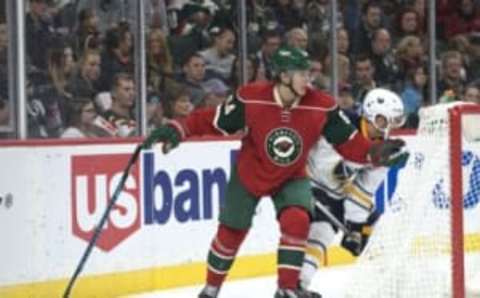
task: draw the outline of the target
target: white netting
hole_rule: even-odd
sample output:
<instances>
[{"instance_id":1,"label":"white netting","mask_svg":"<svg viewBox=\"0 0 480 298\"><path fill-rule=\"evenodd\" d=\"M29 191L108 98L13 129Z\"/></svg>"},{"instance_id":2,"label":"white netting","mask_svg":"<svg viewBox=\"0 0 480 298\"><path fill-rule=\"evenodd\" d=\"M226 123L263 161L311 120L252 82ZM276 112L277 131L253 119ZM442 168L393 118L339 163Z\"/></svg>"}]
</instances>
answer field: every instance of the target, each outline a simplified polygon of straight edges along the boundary
<instances>
[{"instance_id":1,"label":"white netting","mask_svg":"<svg viewBox=\"0 0 480 298\"><path fill-rule=\"evenodd\" d=\"M377 224L368 246L358 261L348 280L347 297L354 298L408 298L419 297L423 298L452 297L451 282L450 200L449 122L448 110L452 104L427 108L421 111L421 122L415 141L409 142L408 147L411 155L405 168L399 174L397 187L393 198L387 203L386 211ZM467 283L471 284L474 273L480 270L480 142L468 142L464 140L462 153L464 201L465 268ZM475 114L476 120L480 124L480 114Z\"/></svg>"}]
</instances>

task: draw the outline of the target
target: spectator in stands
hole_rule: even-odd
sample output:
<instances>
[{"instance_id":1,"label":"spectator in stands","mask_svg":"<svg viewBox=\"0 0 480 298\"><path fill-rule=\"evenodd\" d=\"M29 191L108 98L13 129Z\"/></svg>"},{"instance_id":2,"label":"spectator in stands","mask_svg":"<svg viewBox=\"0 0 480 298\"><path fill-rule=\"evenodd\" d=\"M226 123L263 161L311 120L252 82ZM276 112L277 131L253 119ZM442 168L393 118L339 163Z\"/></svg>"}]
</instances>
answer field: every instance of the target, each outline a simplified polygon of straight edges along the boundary
<instances>
[{"instance_id":1,"label":"spectator in stands","mask_svg":"<svg viewBox=\"0 0 480 298\"><path fill-rule=\"evenodd\" d=\"M147 87L154 92L158 93L158 92L162 93L166 87L167 81L173 81L173 59L167 41L166 37L162 30L158 29L154 29L148 34L147 49Z\"/></svg>"},{"instance_id":2,"label":"spectator in stands","mask_svg":"<svg viewBox=\"0 0 480 298\"><path fill-rule=\"evenodd\" d=\"M164 109L160 95L161 94L155 93L150 93L147 97L147 102L146 115L148 120L147 123L147 129L149 133L154 129L166 124L167 123L167 119L164 114Z\"/></svg>"},{"instance_id":3,"label":"spectator in stands","mask_svg":"<svg viewBox=\"0 0 480 298\"><path fill-rule=\"evenodd\" d=\"M310 77L313 86L319 89L320 90L328 90L329 86L329 79L324 73L324 69L323 64L320 58L314 58L314 56L311 60Z\"/></svg>"},{"instance_id":4,"label":"spectator in stands","mask_svg":"<svg viewBox=\"0 0 480 298\"><path fill-rule=\"evenodd\" d=\"M282 32L286 32L293 28L298 27L302 27L304 20L302 14L294 4L294 0L273 0L270 7L266 8L271 11L268 13L271 14L279 25L279 30Z\"/></svg>"},{"instance_id":5,"label":"spectator in stands","mask_svg":"<svg viewBox=\"0 0 480 298\"><path fill-rule=\"evenodd\" d=\"M256 57L249 55L246 60L247 78L247 83L258 81L262 81L266 80L265 74L262 68L259 67L258 61ZM237 56L232 66L231 75L229 81L229 86L235 88L241 86L241 74L240 61Z\"/></svg>"},{"instance_id":6,"label":"spectator in stands","mask_svg":"<svg viewBox=\"0 0 480 298\"><path fill-rule=\"evenodd\" d=\"M71 70L75 67L73 59L73 55L71 47L62 39L60 39L57 44L49 48L48 55L48 71L50 78L51 82L55 88L58 94L68 98L72 95L66 90L69 76L73 70Z\"/></svg>"},{"instance_id":7,"label":"spectator in stands","mask_svg":"<svg viewBox=\"0 0 480 298\"><path fill-rule=\"evenodd\" d=\"M232 66L235 56L232 52L234 47L235 41L235 35L233 31L226 27L217 29L219 30L213 33L213 42L212 46L205 50L199 53L204 57L206 65L206 69L211 71L214 75L226 81L228 80Z\"/></svg>"},{"instance_id":8,"label":"spectator in stands","mask_svg":"<svg viewBox=\"0 0 480 298\"><path fill-rule=\"evenodd\" d=\"M76 8L76 14L87 7L95 10L98 16L98 28L100 32L104 32L116 24L122 21L126 22L135 27L136 13L136 6L139 0L123 0L119 1L113 0L62 0L56 2L67 2L65 1L73 2L74 8ZM147 27L151 27L154 23L158 9L158 0L141 0L144 2L145 12L145 23ZM164 2L171 2L170 0Z\"/></svg>"},{"instance_id":9,"label":"spectator in stands","mask_svg":"<svg viewBox=\"0 0 480 298\"><path fill-rule=\"evenodd\" d=\"M446 29L445 28L447 19L451 17L452 12L456 9L455 7L457 3L457 1L447 0L441 0L436 2L436 9L435 13L436 17L436 25L437 37L438 37L436 41L438 44L438 42L443 43L444 40L445 42L445 33Z\"/></svg>"},{"instance_id":10,"label":"spectator in stands","mask_svg":"<svg viewBox=\"0 0 480 298\"><path fill-rule=\"evenodd\" d=\"M346 30L348 31L350 44L350 46L353 40L353 35L358 29L360 22L361 24L362 12L362 7L364 3L361 1L344 1L342 5L341 11L343 16L343 23Z\"/></svg>"},{"instance_id":11,"label":"spectator in stands","mask_svg":"<svg viewBox=\"0 0 480 298\"><path fill-rule=\"evenodd\" d=\"M51 0L29 0L29 11L26 16L25 23L25 30L26 52L29 63L40 70L47 70L47 54L48 46L52 37L53 32L53 28L48 17L47 12L48 6L51 2Z\"/></svg>"},{"instance_id":12,"label":"spectator in stands","mask_svg":"<svg viewBox=\"0 0 480 298\"><path fill-rule=\"evenodd\" d=\"M370 56L372 60L373 66L375 70L374 79L380 86L384 86L393 87L395 81L397 76L397 66L395 63L395 57L393 56L391 44L391 37L389 31L384 28L380 28L374 32L373 37L371 48L371 52Z\"/></svg>"},{"instance_id":13,"label":"spectator in stands","mask_svg":"<svg viewBox=\"0 0 480 298\"><path fill-rule=\"evenodd\" d=\"M352 89L352 96L354 97L355 101L361 104L366 93L377 86L377 84L374 78L375 70L371 58L367 55L361 55L356 58L354 65L354 77Z\"/></svg>"},{"instance_id":14,"label":"spectator in stands","mask_svg":"<svg viewBox=\"0 0 480 298\"><path fill-rule=\"evenodd\" d=\"M466 64L467 70L467 78L469 78L469 80L476 80L474 79L480 78L480 32L476 33L473 33L468 36L469 44L468 52L469 62L467 66Z\"/></svg>"},{"instance_id":15,"label":"spectator in stands","mask_svg":"<svg viewBox=\"0 0 480 298\"><path fill-rule=\"evenodd\" d=\"M479 41L477 34L473 34L469 36L459 34L448 40L448 50L458 51L461 54L465 71L466 81L469 82L478 79L480 76L480 52Z\"/></svg>"},{"instance_id":16,"label":"spectator in stands","mask_svg":"<svg viewBox=\"0 0 480 298\"><path fill-rule=\"evenodd\" d=\"M127 73L132 74L134 70L133 65L133 37L130 31L128 24L124 23L120 23L115 27L107 31L105 38L105 48L102 54L101 65L101 69L102 69L99 86L101 91L111 90L114 76L119 73Z\"/></svg>"},{"instance_id":17,"label":"spectator in stands","mask_svg":"<svg viewBox=\"0 0 480 298\"><path fill-rule=\"evenodd\" d=\"M352 47L351 52L354 56L358 55L362 53L368 53L371 45L372 38L374 31L382 27L382 16L383 12L381 7L376 1L370 0L366 2L362 8L362 16L359 31L349 32L352 42Z\"/></svg>"},{"instance_id":18,"label":"spectator in stands","mask_svg":"<svg viewBox=\"0 0 480 298\"><path fill-rule=\"evenodd\" d=\"M65 58L64 65L64 72L67 78L69 79L73 76L76 65L76 60L75 55L73 49L71 45L67 43L65 46L64 51L64 60Z\"/></svg>"},{"instance_id":19,"label":"spectator in stands","mask_svg":"<svg viewBox=\"0 0 480 298\"><path fill-rule=\"evenodd\" d=\"M281 43L281 37L278 32L273 30L274 31L269 31L265 32L262 36L262 42L260 50L256 54L257 59L259 63L259 68L264 72L265 76L269 80L273 78L272 69L272 65L271 58L274 52L280 47Z\"/></svg>"},{"instance_id":20,"label":"spectator in stands","mask_svg":"<svg viewBox=\"0 0 480 298\"><path fill-rule=\"evenodd\" d=\"M411 6L415 11L417 14L419 22L419 28L420 32L426 32L427 9L426 0L413 0Z\"/></svg>"},{"instance_id":21,"label":"spectator in stands","mask_svg":"<svg viewBox=\"0 0 480 298\"><path fill-rule=\"evenodd\" d=\"M180 35L184 36L196 31L199 33L203 34L202 30L207 30L214 16L213 13L217 10L218 6L210 0L204 1L169 1L167 8L167 12L173 20L170 21L170 25L173 35Z\"/></svg>"},{"instance_id":22,"label":"spectator in stands","mask_svg":"<svg viewBox=\"0 0 480 298\"><path fill-rule=\"evenodd\" d=\"M190 2L173 1L168 4L168 13L172 22L170 22L171 34L168 36L172 51L176 54L173 57L176 65L182 65L185 60L192 55L204 49L209 45L211 38L208 29L212 16L210 10L203 3L188 1Z\"/></svg>"},{"instance_id":23,"label":"spectator in stands","mask_svg":"<svg viewBox=\"0 0 480 298\"><path fill-rule=\"evenodd\" d=\"M77 56L81 56L86 49L98 48L100 45L100 33L98 29L98 19L96 11L90 8L85 8L79 12L78 17L78 24L76 32L76 38L75 51Z\"/></svg>"},{"instance_id":24,"label":"spectator in stands","mask_svg":"<svg viewBox=\"0 0 480 298\"><path fill-rule=\"evenodd\" d=\"M42 88L46 83L46 77L45 73L41 73L37 71L33 71L26 76L26 96L28 99L26 108L28 137L35 138L48 138L49 136L45 128L45 123L46 111L41 99L39 90L44 89Z\"/></svg>"},{"instance_id":25,"label":"spectator in stands","mask_svg":"<svg viewBox=\"0 0 480 298\"><path fill-rule=\"evenodd\" d=\"M308 46L308 36L307 31L302 28L293 28L287 32L286 37L286 42L289 46L301 49L306 51Z\"/></svg>"},{"instance_id":26,"label":"spectator in stands","mask_svg":"<svg viewBox=\"0 0 480 298\"><path fill-rule=\"evenodd\" d=\"M197 53L196 53L187 58L184 64L182 69L183 71L179 77L178 81L182 83L189 92L190 92L192 101L197 107L201 102L205 94L202 84L204 84L209 78L206 73L205 60L203 56Z\"/></svg>"},{"instance_id":27,"label":"spectator in stands","mask_svg":"<svg viewBox=\"0 0 480 298\"><path fill-rule=\"evenodd\" d=\"M340 83L338 87L338 95L337 102L340 108L348 113L357 114L359 113L361 109L361 105L360 103L355 101L352 95L351 85L342 83Z\"/></svg>"},{"instance_id":28,"label":"spectator in stands","mask_svg":"<svg viewBox=\"0 0 480 298\"><path fill-rule=\"evenodd\" d=\"M480 104L480 89L478 85L476 84L470 84L466 86L462 98L463 101L477 103L475 104Z\"/></svg>"},{"instance_id":29,"label":"spectator in stands","mask_svg":"<svg viewBox=\"0 0 480 298\"><path fill-rule=\"evenodd\" d=\"M397 18L394 32L394 43L395 45L403 38L407 36L416 36L420 38L423 36L422 28L421 23L420 17L417 12L411 7L406 7L398 14Z\"/></svg>"},{"instance_id":30,"label":"spectator in stands","mask_svg":"<svg viewBox=\"0 0 480 298\"><path fill-rule=\"evenodd\" d=\"M391 28L395 26L395 22L398 12L402 10L406 5L410 5L408 3L412 1L413 0L401 0L397 1L385 0L375 0L380 6L382 10L382 27L389 28Z\"/></svg>"},{"instance_id":31,"label":"spectator in stands","mask_svg":"<svg viewBox=\"0 0 480 298\"><path fill-rule=\"evenodd\" d=\"M194 106L191 101L190 94L187 89L182 88L178 87L173 87L168 90L166 95L166 99L164 107L164 115L170 119L174 119L183 118L187 116L194 110Z\"/></svg>"},{"instance_id":32,"label":"spectator in stands","mask_svg":"<svg viewBox=\"0 0 480 298\"><path fill-rule=\"evenodd\" d=\"M219 105L223 103L227 98L231 89L221 80L215 78L208 81L204 84L205 96L202 103L202 106L209 107L214 107Z\"/></svg>"},{"instance_id":33,"label":"spectator in stands","mask_svg":"<svg viewBox=\"0 0 480 298\"><path fill-rule=\"evenodd\" d=\"M115 128L107 121L99 116L93 101L89 98L77 98L70 101L67 106L67 127L60 137L63 138L81 138L114 136Z\"/></svg>"},{"instance_id":34,"label":"spectator in stands","mask_svg":"<svg viewBox=\"0 0 480 298\"><path fill-rule=\"evenodd\" d=\"M440 101L446 101L459 100L464 91L464 89L466 82L466 75L462 57L459 51L448 51L442 54L441 64L440 79L437 84L437 93L440 97Z\"/></svg>"},{"instance_id":35,"label":"spectator in stands","mask_svg":"<svg viewBox=\"0 0 480 298\"><path fill-rule=\"evenodd\" d=\"M47 71L38 71L29 72L27 77L30 85L30 92L28 97L29 101L35 101L35 105L41 113L37 113L36 117L42 127L42 133L34 136L39 137L59 137L65 127L65 122L66 104L72 98L71 94L67 89L67 83L69 79L67 72L65 50L67 47L62 37L53 39L47 52Z\"/></svg>"},{"instance_id":36,"label":"spectator in stands","mask_svg":"<svg viewBox=\"0 0 480 298\"><path fill-rule=\"evenodd\" d=\"M411 68L407 74L405 82L403 87L400 93L404 106L406 118L406 122L404 127L409 128L417 128L419 120L418 113L419 109L426 104L428 83L427 71L425 66L419 66L416 68Z\"/></svg>"},{"instance_id":37,"label":"spectator in stands","mask_svg":"<svg viewBox=\"0 0 480 298\"><path fill-rule=\"evenodd\" d=\"M337 49L339 54L345 55L349 55L350 45L349 36L348 31L344 28L342 27L337 30Z\"/></svg>"},{"instance_id":38,"label":"spectator in stands","mask_svg":"<svg viewBox=\"0 0 480 298\"><path fill-rule=\"evenodd\" d=\"M105 119L115 127L117 132L116 135L122 137L132 136L135 134L137 126L133 113L135 104L135 86L133 78L131 75L124 73L119 73L114 76L111 93L112 103L111 109L105 112L104 115Z\"/></svg>"},{"instance_id":39,"label":"spectator in stands","mask_svg":"<svg viewBox=\"0 0 480 298\"><path fill-rule=\"evenodd\" d=\"M480 31L480 9L478 1L470 0L462 0L455 3L456 5L452 15L452 11L450 11L449 16L445 20L445 37L447 40L458 34L467 34Z\"/></svg>"},{"instance_id":40,"label":"spectator in stands","mask_svg":"<svg viewBox=\"0 0 480 298\"><path fill-rule=\"evenodd\" d=\"M308 31L309 41L309 46L313 47L318 45L325 44L330 31L330 17L329 0L311 0L306 3L304 10L305 24ZM338 15L341 17L341 14Z\"/></svg>"},{"instance_id":41,"label":"spectator in stands","mask_svg":"<svg viewBox=\"0 0 480 298\"><path fill-rule=\"evenodd\" d=\"M398 78L400 81L404 81L407 75L412 69L416 69L425 63L424 49L422 44L420 38L416 36L406 36L399 42L396 48L396 61L398 68Z\"/></svg>"},{"instance_id":42,"label":"spectator in stands","mask_svg":"<svg viewBox=\"0 0 480 298\"><path fill-rule=\"evenodd\" d=\"M350 86L351 69L351 65L350 60L346 55L338 54L337 58L338 84L344 86ZM330 55L325 58L325 68L324 73L327 79L323 83L327 85L324 87L330 90L331 84L331 80L330 75L333 70L333 65L332 60Z\"/></svg>"},{"instance_id":43,"label":"spectator in stands","mask_svg":"<svg viewBox=\"0 0 480 298\"><path fill-rule=\"evenodd\" d=\"M60 39L54 44L52 44L47 53L48 75L46 79L46 83L40 95L43 104L46 111L46 128L49 136L54 137L59 137L62 131L64 130L66 122L66 109L67 104L72 98L72 94L67 91L67 85L69 78L67 72L71 66L67 64L67 57L65 54L68 47L64 40Z\"/></svg>"},{"instance_id":44,"label":"spectator in stands","mask_svg":"<svg viewBox=\"0 0 480 298\"><path fill-rule=\"evenodd\" d=\"M67 35L71 34L75 34L77 28L78 20L77 2L81 1L55 1L52 16L53 23L57 32L61 32L63 34Z\"/></svg>"},{"instance_id":45,"label":"spectator in stands","mask_svg":"<svg viewBox=\"0 0 480 298\"><path fill-rule=\"evenodd\" d=\"M94 98L99 91L98 85L98 81L100 76L101 68L100 70L101 59L100 52L97 50L90 49L84 53L80 59L78 65L75 70L73 76L68 83L66 90L75 97L83 97Z\"/></svg>"},{"instance_id":46,"label":"spectator in stands","mask_svg":"<svg viewBox=\"0 0 480 298\"><path fill-rule=\"evenodd\" d=\"M311 60L310 77L310 85L316 89L324 91L324 90L328 90L330 82L330 77L326 73L326 68L327 66L325 61L330 58L329 56L324 60L322 60L321 56L317 55L318 56L312 56Z\"/></svg>"}]
</instances>

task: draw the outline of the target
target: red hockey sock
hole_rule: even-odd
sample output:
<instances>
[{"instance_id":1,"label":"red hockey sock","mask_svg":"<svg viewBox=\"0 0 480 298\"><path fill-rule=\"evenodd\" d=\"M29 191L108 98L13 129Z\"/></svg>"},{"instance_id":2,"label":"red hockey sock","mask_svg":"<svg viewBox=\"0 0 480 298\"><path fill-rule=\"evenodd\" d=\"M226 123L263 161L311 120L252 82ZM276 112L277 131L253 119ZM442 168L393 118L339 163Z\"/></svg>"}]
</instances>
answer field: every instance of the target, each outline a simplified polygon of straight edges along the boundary
<instances>
[{"instance_id":1,"label":"red hockey sock","mask_svg":"<svg viewBox=\"0 0 480 298\"><path fill-rule=\"evenodd\" d=\"M220 223L216 236L212 242L207 261L208 268L207 273L207 284L211 286L217 287L221 286L234 260L236 254L248 231L249 230L239 230L228 227Z\"/></svg>"},{"instance_id":2,"label":"red hockey sock","mask_svg":"<svg viewBox=\"0 0 480 298\"><path fill-rule=\"evenodd\" d=\"M308 236L310 221L309 215L307 211L300 207L288 207L281 212L279 220L281 236L277 259L278 265L278 284L279 288L288 288L292 289L297 288L298 284L299 276L303 261L306 243Z\"/></svg>"}]
</instances>

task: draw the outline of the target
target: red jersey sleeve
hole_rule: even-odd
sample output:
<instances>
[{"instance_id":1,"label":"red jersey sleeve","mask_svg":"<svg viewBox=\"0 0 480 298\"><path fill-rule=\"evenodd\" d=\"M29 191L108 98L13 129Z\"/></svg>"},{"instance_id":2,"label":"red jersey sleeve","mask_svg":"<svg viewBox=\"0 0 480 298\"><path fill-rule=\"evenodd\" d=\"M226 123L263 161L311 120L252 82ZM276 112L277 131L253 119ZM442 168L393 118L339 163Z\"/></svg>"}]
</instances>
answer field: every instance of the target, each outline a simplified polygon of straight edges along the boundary
<instances>
[{"instance_id":1,"label":"red jersey sleeve","mask_svg":"<svg viewBox=\"0 0 480 298\"><path fill-rule=\"evenodd\" d=\"M213 125L216 112L216 108L203 108L193 111L188 117L181 119L177 119L175 120L178 124L177 128L181 129L183 137L197 136L210 135L224 135Z\"/></svg>"},{"instance_id":2,"label":"red jersey sleeve","mask_svg":"<svg viewBox=\"0 0 480 298\"><path fill-rule=\"evenodd\" d=\"M177 121L177 127L184 137L208 135L226 135L233 134L244 129L245 125L245 110L244 103L238 100L236 96L232 95L223 103L217 107L198 109L185 118Z\"/></svg>"},{"instance_id":3,"label":"red jersey sleeve","mask_svg":"<svg viewBox=\"0 0 480 298\"><path fill-rule=\"evenodd\" d=\"M345 158L351 161L362 163L368 163L368 152L372 144L372 142L364 137L357 129L351 136L347 141L342 143L335 146L336 151Z\"/></svg>"}]
</instances>

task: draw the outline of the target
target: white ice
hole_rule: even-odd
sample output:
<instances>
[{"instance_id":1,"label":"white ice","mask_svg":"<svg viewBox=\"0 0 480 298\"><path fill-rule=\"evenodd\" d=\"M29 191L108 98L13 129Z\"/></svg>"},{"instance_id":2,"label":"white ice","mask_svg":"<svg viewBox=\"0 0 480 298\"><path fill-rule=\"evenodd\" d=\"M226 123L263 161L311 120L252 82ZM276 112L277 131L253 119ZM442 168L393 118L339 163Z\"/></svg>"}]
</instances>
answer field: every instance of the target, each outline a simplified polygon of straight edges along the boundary
<instances>
[{"instance_id":1,"label":"white ice","mask_svg":"<svg viewBox=\"0 0 480 298\"><path fill-rule=\"evenodd\" d=\"M272 298L276 289L276 276L272 276L230 281L225 283L218 298ZM319 271L312 282L312 289L322 294L322 298L344 298L344 292L345 278L348 278L348 272L351 267L345 266L336 266L320 270ZM186 287L160 291L151 292L128 296L128 298L196 298L202 287L200 284L196 286Z\"/></svg>"}]
</instances>

